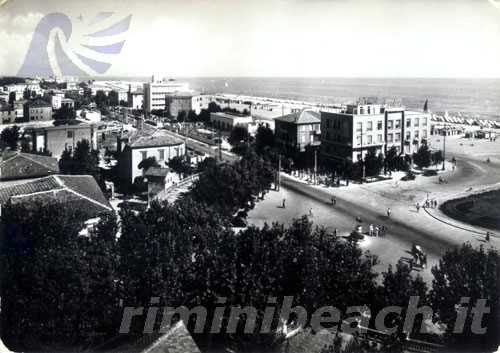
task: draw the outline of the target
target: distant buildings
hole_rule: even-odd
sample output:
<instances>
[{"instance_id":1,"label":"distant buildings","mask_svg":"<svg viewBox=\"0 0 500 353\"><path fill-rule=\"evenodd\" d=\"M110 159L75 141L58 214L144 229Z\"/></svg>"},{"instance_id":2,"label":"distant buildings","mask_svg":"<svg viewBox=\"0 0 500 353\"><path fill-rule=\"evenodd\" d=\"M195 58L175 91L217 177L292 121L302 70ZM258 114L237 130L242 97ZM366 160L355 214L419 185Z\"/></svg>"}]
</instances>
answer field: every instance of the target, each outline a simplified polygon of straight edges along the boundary
<instances>
[{"instance_id":1,"label":"distant buildings","mask_svg":"<svg viewBox=\"0 0 500 353\"><path fill-rule=\"evenodd\" d=\"M0 124L11 124L15 122L16 116L17 118L16 112L10 105L6 104L2 104L2 102L0 102Z\"/></svg>"},{"instance_id":2,"label":"distant buildings","mask_svg":"<svg viewBox=\"0 0 500 353\"><path fill-rule=\"evenodd\" d=\"M404 107L399 105L393 106L368 99L363 99L354 104L348 105L344 111L335 113L329 112L321 112L321 154L327 159L338 161L344 160L348 158L355 162L364 158L369 150L374 150L376 154L382 153L386 154L388 149L394 146L400 154L411 154L417 151L423 141L427 139L430 134L431 113L406 111Z\"/></svg>"},{"instance_id":3,"label":"distant buildings","mask_svg":"<svg viewBox=\"0 0 500 353\"><path fill-rule=\"evenodd\" d=\"M96 123L101 121L101 119L102 115L100 111L96 109L81 109L83 110L78 110L76 114L83 119L87 120L91 123Z\"/></svg>"},{"instance_id":4,"label":"distant buildings","mask_svg":"<svg viewBox=\"0 0 500 353\"><path fill-rule=\"evenodd\" d=\"M68 98L64 98L62 99L61 100L61 108L65 107L65 108L69 109L73 109L75 108L75 104L73 99Z\"/></svg>"},{"instance_id":5,"label":"distant buildings","mask_svg":"<svg viewBox=\"0 0 500 353\"><path fill-rule=\"evenodd\" d=\"M61 108L61 103L65 96L65 93L59 90L51 90L50 92L51 102L53 110L57 110Z\"/></svg>"},{"instance_id":6,"label":"distant buildings","mask_svg":"<svg viewBox=\"0 0 500 353\"><path fill-rule=\"evenodd\" d=\"M143 108L144 98L144 94L143 92L138 90L134 91L131 90L131 86L129 86L128 96L127 99L128 107L129 107L133 109L138 109L142 110Z\"/></svg>"},{"instance_id":7,"label":"distant buildings","mask_svg":"<svg viewBox=\"0 0 500 353\"><path fill-rule=\"evenodd\" d=\"M311 110L303 110L305 111L290 114L283 116L274 119L275 123L275 132L276 142L285 152L292 154L299 152L305 152L308 146L319 146L320 142L321 121L319 113Z\"/></svg>"},{"instance_id":8,"label":"distant buildings","mask_svg":"<svg viewBox=\"0 0 500 353\"><path fill-rule=\"evenodd\" d=\"M144 160L150 157L155 157L156 161L163 167L171 158L184 155L186 151L184 141L180 139L161 131L157 131L151 134L140 131L129 136L122 136L118 138L119 164L120 174L125 182L133 183L136 178L143 175L143 170L139 169L139 163Z\"/></svg>"},{"instance_id":9,"label":"distant buildings","mask_svg":"<svg viewBox=\"0 0 500 353\"><path fill-rule=\"evenodd\" d=\"M33 149L37 151L50 151L53 157L59 158L65 149L72 150L74 149L79 141L85 140L89 141L90 147L97 150L97 141L95 129L93 125L85 124L81 124L77 125L66 125L43 127L27 129L26 132L32 135Z\"/></svg>"},{"instance_id":10,"label":"distant buildings","mask_svg":"<svg viewBox=\"0 0 500 353\"><path fill-rule=\"evenodd\" d=\"M225 130L230 131L236 126L243 126L245 127L253 122L253 120L251 116L240 114L220 112L216 113L210 113L210 121L214 127L221 130Z\"/></svg>"},{"instance_id":11,"label":"distant buildings","mask_svg":"<svg viewBox=\"0 0 500 353\"><path fill-rule=\"evenodd\" d=\"M49 103L41 99L35 99L27 102L24 106L23 118L28 121L47 121L52 120L52 105Z\"/></svg>"},{"instance_id":12,"label":"distant buildings","mask_svg":"<svg viewBox=\"0 0 500 353\"><path fill-rule=\"evenodd\" d=\"M163 80L157 82L153 76L152 81L143 85L144 99L143 105L145 113L149 113L153 110L165 110L166 98L167 94L180 93L186 93L190 92L189 86L187 83L183 83L175 81L167 81Z\"/></svg>"},{"instance_id":13,"label":"distant buildings","mask_svg":"<svg viewBox=\"0 0 500 353\"><path fill-rule=\"evenodd\" d=\"M58 162L56 158L40 155L17 152L12 152L5 152L1 155L0 166L0 181L11 180L25 179L41 177L59 173Z\"/></svg>"},{"instance_id":14,"label":"distant buildings","mask_svg":"<svg viewBox=\"0 0 500 353\"><path fill-rule=\"evenodd\" d=\"M165 96L165 109L171 117L178 117L179 113L183 111L187 114L190 110L194 110L197 114L201 110L198 108L200 99L200 96L192 93L183 92L178 92L176 93L170 93Z\"/></svg>"}]
</instances>

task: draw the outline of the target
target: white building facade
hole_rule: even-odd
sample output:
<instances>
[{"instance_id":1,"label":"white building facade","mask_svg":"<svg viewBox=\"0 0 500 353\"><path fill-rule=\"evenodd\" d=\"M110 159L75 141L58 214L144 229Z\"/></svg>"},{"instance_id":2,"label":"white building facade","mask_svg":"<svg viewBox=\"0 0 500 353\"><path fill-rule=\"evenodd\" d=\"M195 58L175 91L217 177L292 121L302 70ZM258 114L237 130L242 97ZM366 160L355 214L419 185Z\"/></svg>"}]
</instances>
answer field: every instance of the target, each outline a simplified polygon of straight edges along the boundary
<instances>
[{"instance_id":1,"label":"white building facade","mask_svg":"<svg viewBox=\"0 0 500 353\"><path fill-rule=\"evenodd\" d=\"M430 137L431 114L426 112L407 111L404 107L394 107L383 104L375 104L367 102L363 102L349 106L341 113L331 112L321 112L321 154L328 159L341 160L349 158L354 162L365 158L369 150L374 150L376 154L382 153L386 154L389 149L394 146L399 154L413 154Z\"/></svg>"}]
</instances>

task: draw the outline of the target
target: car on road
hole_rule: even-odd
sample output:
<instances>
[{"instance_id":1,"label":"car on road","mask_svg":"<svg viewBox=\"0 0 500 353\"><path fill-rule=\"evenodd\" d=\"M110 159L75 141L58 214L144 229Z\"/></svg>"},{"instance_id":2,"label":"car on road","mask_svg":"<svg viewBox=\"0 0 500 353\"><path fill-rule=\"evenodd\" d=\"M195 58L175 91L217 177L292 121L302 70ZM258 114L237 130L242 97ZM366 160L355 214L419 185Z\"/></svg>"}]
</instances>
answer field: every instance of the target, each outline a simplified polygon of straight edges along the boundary
<instances>
[{"instance_id":1,"label":"car on road","mask_svg":"<svg viewBox=\"0 0 500 353\"><path fill-rule=\"evenodd\" d=\"M408 181L415 180L416 176L413 172L409 171L406 175L401 178L402 181Z\"/></svg>"},{"instance_id":2,"label":"car on road","mask_svg":"<svg viewBox=\"0 0 500 353\"><path fill-rule=\"evenodd\" d=\"M428 169L423 172L424 177L425 176L436 176L438 174L436 170L432 169Z\"/></svg>"}]
</instances>

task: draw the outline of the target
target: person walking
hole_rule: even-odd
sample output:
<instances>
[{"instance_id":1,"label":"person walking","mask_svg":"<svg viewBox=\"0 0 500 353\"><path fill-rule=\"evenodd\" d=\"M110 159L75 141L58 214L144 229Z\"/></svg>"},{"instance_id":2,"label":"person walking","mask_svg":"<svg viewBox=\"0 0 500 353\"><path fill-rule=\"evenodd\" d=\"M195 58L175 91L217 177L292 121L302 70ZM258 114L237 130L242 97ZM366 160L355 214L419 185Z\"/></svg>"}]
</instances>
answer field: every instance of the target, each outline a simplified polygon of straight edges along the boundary
<instances>
[{"instance_id":1,"label":"person walking","mask_svg":"<svg viewBox=\"0 0 500 353\"><path fill-rule=\"evenodd\" d=\"M285 197L282 201L282 208L284 208L285 210L286 206L286 200Z\"/></svg>"},{"instance_id":2,"label":"person walking","mask_svg":"<svg viewBox=\"0 0 500 353\"><path fill-rule=\"evenodd\" d=\"M338 228L335 228L333 233L336 238L337 236L338 230L336 229Z\"/></svg>"},{"instance_id":3,"label":"person walking","mask_svg":"<svg viewBox=\"0 0 500 353\"><path fill-rule=\"evenodd\" d=\"M313 211L311 207L309 210L309 216L312 217L313 217Z\"/></svg>"},{"instance_id":4,"label":"person walking","mask_svg":"<svg viewBox=\"0 0 500 353\"><path fill-rule=\"evenodd\" d=\"M370 224L369 227L369 236L373 236L374 234L374 228L373 224Z\"/></svg>"},{"instance_id":5,"label":"person walking","mask_svg":"<svg viewBox=\"0 0 500 353\"><path fill-rule=\"evenodd\" d=\"M379 233L380 229L378 225L376 225L374 229L374 233L375 237L379 237Z\"/></svg>"},{"instance_id":6,"label":"person walking","mask_svg":"<svg viewBox=\"0 0 500 353\"><path fill-rule=\"evenodd\" d=\"M485 238L486 242L490 242L490 232L488 231L487 230Z\"/></svg>"},{"instance_id":7,"label":"person walking","mask_svg":"<svg viewBox=\"0 0 500 353\"><path fill-rule=\"evenodd\" d=\"M335 206L337 201L337 200L335 196L334 195L331 199L332 206Z\"/></svg>"},{"instance_id":8,"label":"person walking","mask_svg":"<svg viewBox=\"0 0 500 353\"><path fill-rule=\"evenodd\" d=\"M387 212L387 217L390 218L392 212L390 207L389 209L388 207Z\"/></svg>"}]
</instances>

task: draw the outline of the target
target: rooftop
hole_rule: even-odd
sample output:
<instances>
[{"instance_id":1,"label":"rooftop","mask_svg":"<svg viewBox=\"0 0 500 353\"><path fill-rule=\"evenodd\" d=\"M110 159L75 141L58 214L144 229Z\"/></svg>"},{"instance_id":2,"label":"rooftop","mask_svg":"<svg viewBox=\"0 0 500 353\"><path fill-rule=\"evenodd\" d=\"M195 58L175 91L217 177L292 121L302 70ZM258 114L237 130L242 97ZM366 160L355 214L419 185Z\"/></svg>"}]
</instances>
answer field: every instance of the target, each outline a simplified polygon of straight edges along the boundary
<instances>
[{"instance_id":1,"label":"rooftop","mask_svg":"<svg viewBox=\"0 0 500 353\"><path fill-rule=\"evenodd\" d=\"M30 101L27 103L29 107L47 107L51 108L52 106L51 104L41 99L36 99L31 101Z\"/></svg>"},{"instance_id":2,"label":"rooftop","mask_svg":"<svg viewBox=\"0 0 500 353\"><path fill-rule=\"evenodd\" d=\"M135 340L130 340L127 342L121 342L117 348L113 347L102 347L107 351L125 353L200 353L200 351L189 332L182 321L180 321L168 328L165 333L160 333L146 334Z\"/></svg>"},{"instance_id":3,"label":"rooftop","mask_svg":"<svg viewBox=\"0 0 500 353\"><path fill-rule=\"evenodd\" d=\"M184 141L180 139L161 131L157 130L152 133L148 133L143 130L141 130L129 136L129 140L128 145L132 148L141 148L150 147L165 146L180 145L184 143Z\"/></svg>"},{"instance_id":4,"label":"rooftop","mask_svg":"<svg viewBox=\"0 0 500 353\"><path fill-rule=\"evenodd\" d=\"M320 124L321 122L320 113L310 110L304 110L300 112L293 113L279 117L275 118L276 120L289 123L298 124Z\"/></svg>"},{"instance_id":5,"label":"rooftop","mask_svg":"<svg viewBox=\"0 0 500 353\"><path fill-rule=\"evenodd\" d=\"M78 209L85 213L88 218L93 218L104 212L111 212L113 209L104 195L93 177L88 175L54 175L32 180L28 180L17 183L4 185L0 182L0 204L4 204L8 202L33 204L35 202L62 202L68 207L73 207Z\"/></svg>"},{"instance_id":6,"label":"rooftop","mask_svg":"<svg viewBox=\"0 0 500 353\"><path fill-rule=\"evenodd\" d=\"M0 164L0 180L7 180L31 178L45 176L59 172L59 168L57 159L52 157L34 154L18 152L13 152L9 151L4 153L1 157Z\"/></svg>"},{"instance_id":7,"label":"rooftop","mask_svg":"<svg viewBox=\"0 0 500 353\"><path fill-rule=\"evenodd\" d=\"M247 118L251 119L251 116L240 113L224 112L214 112L216 113L211 113L211 115L214 115L230 119Z\"/></svg>"}]
</instances>

